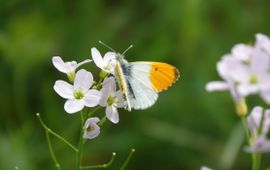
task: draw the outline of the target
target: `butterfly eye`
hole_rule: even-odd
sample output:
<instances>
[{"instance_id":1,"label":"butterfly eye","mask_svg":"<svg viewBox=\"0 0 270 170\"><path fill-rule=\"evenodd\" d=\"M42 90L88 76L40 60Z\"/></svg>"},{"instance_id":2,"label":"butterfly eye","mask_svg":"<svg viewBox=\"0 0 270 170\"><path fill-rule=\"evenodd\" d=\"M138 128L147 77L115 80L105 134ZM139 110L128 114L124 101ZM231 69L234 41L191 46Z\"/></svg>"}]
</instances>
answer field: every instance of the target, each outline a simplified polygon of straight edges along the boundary
<instances>
[{"instance_id":1,"label":"butterfly eye","mask_svg":"<svg viewBox=\"0 0 270 170\"><path fill-rule=\"evenodd\" d=\"M158 68L156 66L155 71L158 71Z\"/></svg>"}]
</instances>

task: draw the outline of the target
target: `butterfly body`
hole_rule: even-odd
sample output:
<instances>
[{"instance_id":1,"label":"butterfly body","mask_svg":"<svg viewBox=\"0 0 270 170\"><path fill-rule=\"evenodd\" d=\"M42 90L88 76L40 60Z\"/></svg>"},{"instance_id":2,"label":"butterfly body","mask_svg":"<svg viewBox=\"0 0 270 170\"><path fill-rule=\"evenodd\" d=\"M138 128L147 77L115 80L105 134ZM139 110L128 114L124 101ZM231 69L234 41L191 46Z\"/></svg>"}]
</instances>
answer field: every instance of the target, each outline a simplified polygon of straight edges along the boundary
<instances>
[{"instance_id":1,"label":"butterfly body","mask_svg":"<svg viewBox=\"0 0 270 170\"><path fill-rule=\"evenodd\" d=\"M117 54L117 59L115 71L115 75L121 91L126 102L126 107L130 112L132 108L137 109L145 109L153 105L156 101L158 97L158 92L165 90L169 87L177 80L179 76L179 72L175 67L165 63L159 62L147 62L143 61L135 62L128 62L121 54Z\"/></svg>"}]
</instances>

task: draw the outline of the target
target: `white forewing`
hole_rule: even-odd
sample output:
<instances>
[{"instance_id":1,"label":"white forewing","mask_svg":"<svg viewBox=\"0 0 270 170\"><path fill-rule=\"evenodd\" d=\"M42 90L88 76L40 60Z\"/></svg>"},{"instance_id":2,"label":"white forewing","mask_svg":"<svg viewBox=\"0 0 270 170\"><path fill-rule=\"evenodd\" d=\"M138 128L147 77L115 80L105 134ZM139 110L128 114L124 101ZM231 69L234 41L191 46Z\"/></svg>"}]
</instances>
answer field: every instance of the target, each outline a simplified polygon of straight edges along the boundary
<instances>
[{"instance_id":1,"label":"white forewing","mask_svg":"<svg viewBox=\"0 0 270 170\"><path fill-rule=\"evenodd\" d=\"M133 63L129 63L129 73L130 73L127 77L127 82L130 86L134 96L133 97L128 95L130 100L130 104L132 108L137 109L144 109L149 107L153 105L156 101L158 97L158 94L152 88L152 86L149 78L150 76L150 64L145 62L131 62Z\"/></svg>"},{"instance_id":2,"label":"white forewing","mask_svg":"<svg viewBox=\"0 0 270 170\"><path fill-rule=\"evenodd\" d=\"M148 87L139 80L140 75L133 75L132 77L128 77L127 80L131 87L134 97L132 96L128 93L128 99L129 97L131 107L135 109L144 109L149 107L153 105L156 101L158 97L158 95L155 91Z\"/></svg>"}]
</instances>

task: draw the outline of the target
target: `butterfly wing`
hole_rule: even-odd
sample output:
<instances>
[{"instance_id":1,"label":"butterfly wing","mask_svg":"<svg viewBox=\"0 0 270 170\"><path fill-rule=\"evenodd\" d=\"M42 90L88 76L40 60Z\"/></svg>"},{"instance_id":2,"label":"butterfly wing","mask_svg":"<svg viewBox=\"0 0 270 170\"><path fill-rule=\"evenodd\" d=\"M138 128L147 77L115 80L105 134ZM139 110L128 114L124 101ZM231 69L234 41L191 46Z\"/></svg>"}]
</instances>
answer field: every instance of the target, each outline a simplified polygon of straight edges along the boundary
<instances>
[{"instance_id":1,"label":"butterfly wing","mask_svg":"<svg viewBox=\"0 0 270 170\"><path fill-rule=\"evenodd\" d=\"M167 89L169 87L179 78L179 72L177 68L169 64L160 62L133 62L129 63L131 77L133 77L137 79L146 86L152 89L156 92L160 92Z\"/></svg>"},{"instance_id":2,"label":"butterfly wing","mask_svg":"<svg viewBox=\"0 0 270 170\"><path fill-rule=\"evenodd\" d=\"M144 109L149 107L153 105L156 101L158 97L158 92L162 91L166 89L172 85L178 78L179 77L179 73L177 69L175 67L165 63L157 62L132 62L128 64L129 76L127 76L127 81L130 85L133 93L135 97L134 98L134 99L131 98L130 102L132 107L136 109Z\"/></svg>"},{"instance_id":3,"label":"butterfly wing","mask_svg":"<svg viewBox=\"0 0 270 170\"><path fill-rule=\"evenodd\" d=\"M129 111L133 108L136 109L145 109L153 105L156 101L158 97L158 92L166 89L170 86L176 81L179 76L178 70L174 67L168 64L159 62L133 62L129 63L125 60L121 60L117 65L118 78L121 90L127 103L127 107Z\"/></svg>"}]
</instances>

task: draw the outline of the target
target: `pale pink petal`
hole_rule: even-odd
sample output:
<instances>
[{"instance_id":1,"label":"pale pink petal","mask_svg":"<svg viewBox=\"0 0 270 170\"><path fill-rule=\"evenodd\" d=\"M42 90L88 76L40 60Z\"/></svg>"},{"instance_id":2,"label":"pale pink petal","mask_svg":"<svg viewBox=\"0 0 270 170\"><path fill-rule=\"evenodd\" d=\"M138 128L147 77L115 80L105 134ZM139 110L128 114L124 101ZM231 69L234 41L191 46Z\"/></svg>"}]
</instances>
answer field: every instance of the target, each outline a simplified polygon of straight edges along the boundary
<instances>
[{"instance_id":1,"label":"pale pink petal","mask_svg":"<svg viewBox=\"0 0 270 170\"><path fill-rule=\"evenodd\" d=\"M241 96L247 96L251 94L255 94L259 92L259 90L260 90L258 85L254 84L256 85L241 83L243 84L239 84L237 87L237 90Z\"/></svg>"},{"instance_id":2,"label":"pale pink petal","mask_svg":"<svg viewBox=\"0 0 270 170\"><path fill-rule=\"evenodd\" d=\"M101 92L100 92L97 90L96 90L92 89L94 90L89 90L85 95L83 99L85 103L85 106L89 107L93 107L99 104L101 96Z\"/></svg>"},{"instance_id":3,"label":"pale pink petal","mask_svg":"<svg viewBox=\"0 0 270 170\"><path fill-rule=\"evenodd\" d=\"M66 99L69 99L74 98L73 92L74 94L74 90L73 86L66 82L61 80L57 80L54 85L53 87L57 94Z\"/></svg>"},{"instance_id":4,"label":"pale pink petal","mask_svg":"<svg viewBox=\"0 0 270 170\"><path fill-rule=\"evenodd\" d=\"M83 138L86 139L92 139L96 137L100 134L100 127L96 124L100 121L98 117L93 117L95 118L89 118L87 119L83 128L84 129ZM91 127L91 131L88 131L88 128Z\"/></svg>"},{"instance_id":5,"label":"pale pink petal","mask_svg":"<svg viewBox=\"0 0 270 170\"><path fill-rule=\"evenodd\" d=\"M82 100L72 99L70 99L66 101L64 107L64 108L66 112L71 114L74 113L75 113L82 110L84 107L84 101Z\"/></svg>"},{"instance_id":6,"label":"pale pink petal","mask_svg":"<svg viewBox=\"0 0 270 170\"><path fill-rule=\"evenodd\" d=\"M251 53L253 48L251 46L244 44L236 44L232 49L232 53L233 57L234 57L242 61L249 61L251 56Z\"/></svg>"},{"instance_id":7,"label":"pale pink petal","mask_svg":"<svg viewBox=\"0 0 270 170\"><path fill-rule=\"evenodd\" d=\"M114 52L107 52L104 56L103 61L105 65L110 64L108 63L116 59L116 53Z\"/></svg>"},{"instance_id":8,"label":"pale pink petal","mask_svg":"<svg viewBox=\"0 0 270 170\"><path fill-rule=\"evenodd\" d=\"M119 117L118 112L116 108L112 106L107 106L106 109L106 116L111 122L116 124L117 123L119 122Z\"/></svg>"},{"instance_id":9,"label":"pale pink petal","mask_svg":"<svg viewBox=\"0 0 270 170\"><path fill-rule=\"evenodd\" d=\"M252 145L250 147L246 147L245 150L247 152L249 152L254 153L252 152L259 153L265 153L270 151L270 139L269 141L266 137L262 136L260 136L256 138L252 141Z\"/></svg>"},{"instance_id":10,"label":"pale pink petal","mask_svg":"<svg viewBox=\"0 0 270 170\"><path fill-rule=\"evenodd\" d=\"M260 93L260 94L263 100L268 104L270 104L270 90L265 90Z\"/></svg>"},{"instance_id":11,"label":"pale pink petal","mask_svg":"<svg viewBox=\"0 0 270 170\"><path fill-rule=\"evenodd\" d=\"M60 72L67 73L67 69L65 63L60 56L55 56L52 58L52 62L55 68L59 70Z\"/></svg>"},{"instance_id":12,"label":"pale pink petal","mask_svg":"<svg viewBox=\"0 0 270 170\"><path fill-rule=\"evenodd\" d=\"M106 77L102 84L102 87L105 87L109 89L109 91L116 91L116 85L114 77L108 77L107 79Z\"/></svg>"},{"instance_id":13,"label":"pale pink petal","mask_svg":"<svg viewBox=\"0 0 270 170\"><path fill-rule=\"evenodd\" d=\"M110 89L106 86L104 86L101 90L101 95L100 104L99 102L100 106L104 107L108 105L107 101L110 95L109 93Z\"/></svg>"},{"instance_id":14,"label":"pale pink petal","mask_svg":"<svg viewBox=\"0 0 270 170\"><path fill-rule=\"evenodd\" d=\"M253 108L250 114L247 118L247 120L248 126L251 132L257 132L257 130L259 127L260 123L263 113L263 108L259 106L257 106Z\"/></svg>"},{"instance_id":15,"label":"pale pink petal","mask_svg":"<svg viewBox=\"0 0 270 170\"><path fill-rule=\"evenodd\" d=\"M266 53L261 50L257 48L253 50L253 54L251 58L251 64L250 66L252 71L258 74L265 72L266 72L270 73L268 72L269 70L270 60L270 56L266 54Z\"/></svg>"},{"instance_id":16,"label":"pale pink petal","mask_svg":"<svg viewBox=\"0 0 270 170\"><path fill-rule=\"evenodd\" d=\"M227 83L223 81L215 81L207 83L205 87L207 89L205 90L209 92L216 91L220 91L229 90L229 87Z\"/></svg>"},{"instance_id":17,"label":"pale pink petal","mask_svg":"<svg viewBox=\"0 0 270 170\"><path fill-rule=\"evenodd\" d=\"M65 64L67 72L68 73L75 72L75 71L77 67L77 62L75 61L69 61L71 62L66 62Z\"/></svg>"},{"instance_id":18,"label":"pale pink petal","mask_svg":"<svg viewBox=\"0 0 270 170\"><path fill-rule=\"evenodd\" d=\"M266 36L266 35L259 33L256 34L256 39L255 46L264 50L269 54L270 54L270 41L269 37Z\"/></svg>"},{"instance_id":19,"label":"pale pink petal","mask_svg":"<svg viewBox=\"0 0 270 170\"><path fill-rule=\"evenodd\" d=\"M91 52L93 60L97 66L98 67L102 69L104 67L104 63L101 55L99 51L95 48L91 48Z\"/></svg>"},{"instance_id":20,"label":"pale pink petal","mask_svg":"<svg viewBox=\"0 0 270 170\"><path fill-rule=\"evenodd\" d=\"M76 74L74 82L74 87L75 89L79 89L79 88L84 92L85 92L90 88L93 83L93 77L91 73L83 69L82 69L80 70L76 73Z\"/></svg>"}]
</instances>

